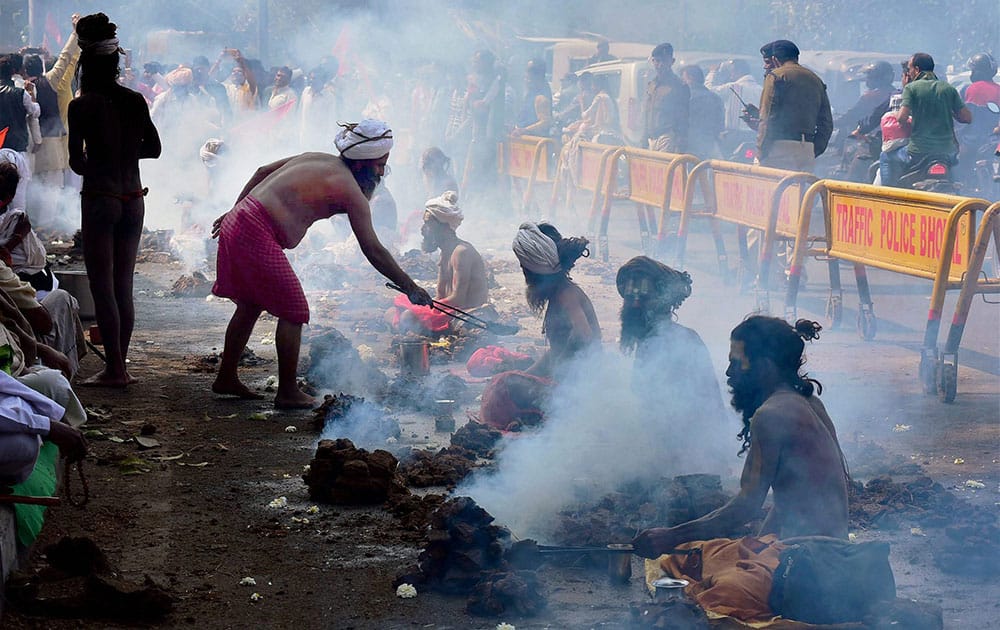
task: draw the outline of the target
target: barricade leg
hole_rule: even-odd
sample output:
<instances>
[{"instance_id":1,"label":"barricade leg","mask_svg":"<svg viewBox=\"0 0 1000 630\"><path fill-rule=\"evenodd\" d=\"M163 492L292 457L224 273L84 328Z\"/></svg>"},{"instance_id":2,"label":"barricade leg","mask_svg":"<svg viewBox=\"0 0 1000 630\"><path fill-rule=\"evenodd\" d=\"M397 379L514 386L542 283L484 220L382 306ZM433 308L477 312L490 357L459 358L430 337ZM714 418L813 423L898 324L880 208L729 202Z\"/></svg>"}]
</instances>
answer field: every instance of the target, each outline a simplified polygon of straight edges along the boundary
<instances>
[{"instance_id":1,"label":"barricade leg","mask_svg":"<svg viewBox=\"0 0 1000 630\"><path fill-rule=\"evenodd\" d=\"M857 327L859 334L863 340L868 341L875 339L877 328L876 319L868 280L866 270L863 264L855 263L854 266L855 277L859 295L859 307L857 319Z\"/></svg>"},{"instance_id":2,"label":"barricade leg","mask_svg":"<svg viewBox=\"0 0 1000 630\"><path fill-rule=\"evenodd\" d=\"M774 257L774 253L771 248L766 245L765 236L762 232L758 240L759 254L759 259L757 263L757 275L754 284L755 305L757 310L765 313L769 312L769 296L771 280L771 267Z\"/></svg>"},{"instance_id":3,"label":"barricade leg","mask_svg":"<svg viewBox=\"0 0 1000 630\"><path fill-rule=\"evenodd\" d=\"M749 229L741 225L737 227L737 240L739 260L737 274L737 279L739 290L741 294L749 290L754 281L755 270L749 252L747 241L749 234Z\"/></svg>"},{"instance_id":4,"label":"barricade leg","mask_svg":"<svg viewBox=\"0 0 1000 630\"><path fill-rule=\"evenodd\" d=\"M958 299L952 321L943 351L938 357L936 375L937 392L940 400L946 403L954 402L957 391L957 355L973 298L978 291L978 281L990 242L1000 243L1000 224L995 219L995 215L991 214L984 218L974 250L971 254L967 271Z\"/></svg>"},{"instance_id":5,"label":"barricade leg","mask_svg":"<svg viewBox=\"0 0 1000 630\"><path fill-rule=\"evenodd\" d=\"M644 204L640 204L636 203L636 208L640 239L640 246L643 254L649 256L650 254L650 240L651 236L645 208Z\"/></svg>"},{"instance_id":6,"label":"barricade leg","mask_svg":"<svg viewBox=\"0 0 1000 630\"><path fill-rule=\"evenodd\" d=\"M598 236L598 248L602 261L606 262L609 260L608 241L608 231L610 216L611 204L609 200L606 204L603 212L601 216L600 229Z\"/></svg>"},{"instance_id":7,"label":"barricade leg","mask_svg":"<svg viewBox=\"0 0 1000 630\"><path fill-rule=\"evenodd\" d=\"M716 249L719 272L725 284L730 285L733 280L728 265L728 260L725 245L718 222L713 219L711 223L711 228Z\"/></svg>"},{"instance_id":8,"label":"barricade leg","mask_svg":"<svg viewBox=\"0 0 1000 630\"><path fill-rule=\"evenodd\" d=\"M838 329L842 321L843 309L843 293L841 280L839 260L831 258L828 263L830 286L830 291L826 306L826 315L829 329Z\"/></svg>"}]
</instances>

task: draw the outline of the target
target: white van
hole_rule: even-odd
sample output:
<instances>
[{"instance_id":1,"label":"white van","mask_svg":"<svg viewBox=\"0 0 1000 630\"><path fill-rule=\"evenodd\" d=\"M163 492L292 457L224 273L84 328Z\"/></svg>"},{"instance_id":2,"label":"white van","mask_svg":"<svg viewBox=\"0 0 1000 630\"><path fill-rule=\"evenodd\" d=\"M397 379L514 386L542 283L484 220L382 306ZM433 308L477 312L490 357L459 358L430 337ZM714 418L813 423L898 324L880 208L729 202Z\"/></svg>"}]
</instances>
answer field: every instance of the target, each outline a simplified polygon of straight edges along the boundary
<instances>
[{"instance_id":1,"label":"white van","mask_svg":"<svg viewBox=\"0 0 1000 630\"><path fill-rule=\"evenodd\" d=\"M642 108L646 87L651 78L648 57L654 46L647 46L648 50L643 55L630 58L624 58L592 65L577 71L578 75L585 72L606 77L611 95L618 105L623 134L628 144L635 146L644 146ZM751 63L756 58L745 55L734 55L729 53L697 51L675 51L675 70L685 65L698 65L707 74L712 68L729 59L744 59ZM615 47L612 45L612 55Z\"/></svg>"}]
</instances>

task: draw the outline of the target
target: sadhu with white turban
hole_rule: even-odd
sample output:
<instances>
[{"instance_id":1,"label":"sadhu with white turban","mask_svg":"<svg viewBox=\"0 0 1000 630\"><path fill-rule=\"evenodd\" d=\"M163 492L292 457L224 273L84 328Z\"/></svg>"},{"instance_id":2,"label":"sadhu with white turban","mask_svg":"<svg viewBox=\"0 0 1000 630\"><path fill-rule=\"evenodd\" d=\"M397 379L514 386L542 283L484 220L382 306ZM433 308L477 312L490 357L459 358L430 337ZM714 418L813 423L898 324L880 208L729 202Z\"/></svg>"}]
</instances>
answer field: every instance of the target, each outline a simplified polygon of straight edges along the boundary
<instances>
[{"instance_id":1,"label":"sadhu with white turban","mask_svg":"<svg viewBox=\"0 0 1000 630\"><path fill-rule=\"evenodd\" d=\"M212 388L218 394L254 399L262 397L239 381L236 366L259 316L265 310L279 318L275 339L279 368L279 382L274 402L277 408L310 408L316 401L298 388L296 377L302 325L309 322L309 310L305 295L283 250L297 247L312 223L339 214L346 214L363 254L379 272L402 288L414 304L429 305L432 298L403 271L375 235L369 201L385 170L393 140L392 130L383 121L367 120L343 125L334 142L341 154L307 153L282 159L259 168L241 191L235 207L214 222L213 235L220 238L214 294L234 300L237 308L228 326L220 369Z\"/></svg>"},{"instance_id":2,"label":"sadhu with white turban","mask_svg":"<svg viewBox=\"0 0 1000 630\"><path fill-rule=\"evenodd\" d=\"M549 387L568 361L582 352L599 344L601 339L600 325L590 299L580 287L571 280L569 273L579 258L589 255L587 239L578 237L564 238L551 223L528 223L521 224L512 246L525 277L527 302L532 311L540 314L544 309L543 330L550 348L525 372L506 372L495 377L482 396L481 418L487 423L502 428L540 420L542 403Z\"/></svg>"},{"instance_id":3,"label":"sadhu with white turban","mask_svg":"<svg viewBox=\"0 0 1000 630\"><path fill-rule=\"evenodd\" d=\"M458 194L454 191L446 191L441 195L426 201L421 231L423 251L430 253L440 249L439 273L437 282L436 299L464 311L473 311L488 303L488 284L485 265L481 256L472 244L458 238L456 231L463 221L464 216L458 202ZM441 311L411 304L403 295L397 297L394 306L390 311L390 322L395 329L415 332L419 334L439 334L450 330L453 323L452 319Z\"/></svg>"}]
</instances>

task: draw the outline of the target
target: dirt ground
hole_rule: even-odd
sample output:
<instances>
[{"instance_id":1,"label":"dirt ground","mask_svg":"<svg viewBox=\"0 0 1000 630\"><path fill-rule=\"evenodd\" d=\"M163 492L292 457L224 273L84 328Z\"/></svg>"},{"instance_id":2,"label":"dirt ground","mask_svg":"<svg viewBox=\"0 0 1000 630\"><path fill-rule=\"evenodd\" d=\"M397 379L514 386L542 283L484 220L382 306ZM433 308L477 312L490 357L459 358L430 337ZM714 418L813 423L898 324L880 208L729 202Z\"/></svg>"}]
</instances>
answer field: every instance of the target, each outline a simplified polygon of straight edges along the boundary
<instances>
[{"instance_id":1,"label":"dirt ground","mask_svg":"<svg viewBox=\"0 0 1000 630\"><path fill-rule=\"evenodd\" d=\"M465 612L465 599L421 592L415 599L397 599L392 582L401 569L414 561L424 542L381 508L348 508L321 504L314 514L301 476L318 440L308 412L274 412L269 400L257 402L222 400L209 392L213 373L193 370L199 358L219 352L232 305L226 301L170 297L170 286L184 271L176 262L141 263L136 286L138 320L129 367L140 382L124 391L79 388L79 395L90 412L90 457L86 460L91 502L82 510L66 505L51 510L28 569L44 565L41 549L65 536L90 536L125 578L140 584L146 575L175 597L174 611L160 624L164 627L225 628L492 628L502 620L524 628L624 627L630 602L646 601L638 558L633 561L633 580L625 586L611 586L604 571L545 566L538 572L549 606L540 616L530 619L473 617ZM969 328L966 345L978 367L961 366L958 401L949 407L919 393L915 374L924 305L920 285L897 299L920 306L912 322L886 307L879 342L862 345L853 330L832 333L810 350L810 366L828 388L825 398L835 422L850 416L854 430L841 436L849 458L870 443L919 466L947 489L996 516L1000 443L995 312L976 304L974 312L990 313L982 329ZM942 529L913 530L906 521L890 529L855 530L859 540L889 540L899 595L942 606L947 628L987 628L1000 618L998 581L943 574L932 562L930 550L943 539ZM389 334L374 334L356 324L375 318L393 297L373 281L367 299L335 307L336 294L310 293L314 319L311 330L334 325L356 343L370 344L378 356L388 356ZM584 260L576 277L595 301L608 343L616 339L618 297L608 275L616 266ZM754 307L749 296L731 297L733 288L702 286L704 299L682 308L682 323L698 322L702 312L733 308L730 327ZM256 328L249 347L266 362L243 370L245 381L261 390L276 371L273 347L274 320L266 317ZM35 618L8 609L2 625L9 628L120 628L110 620ZM402 413L403 442L426 447L447 443L448 434L435 433L429 417ZM501 312L522 312L522 282L509 266L496 276L503 289L493 293ZM910 393L908 405L861 404L859 393L893 389ZM709 342L713 360L723 373L728 328L700 332ZM804 293L800 314L822 313L823 290ZM159 447L143 450L131 439L152 424ZM529 345L541 339L538 320L522 316L524 341ZM713 260L691 256L696 279L707 278ZM900 286L897 278L873 276L874 291ZM98 358L84 359L84 377L99 368ZM269 508L271 500L287 497L287 508ZM981 480L984 489L969 490L966 480ZM630 251L616 252L619 265ZM256 586L239 584L251 576Z\"/></svg>"}]
</instances>

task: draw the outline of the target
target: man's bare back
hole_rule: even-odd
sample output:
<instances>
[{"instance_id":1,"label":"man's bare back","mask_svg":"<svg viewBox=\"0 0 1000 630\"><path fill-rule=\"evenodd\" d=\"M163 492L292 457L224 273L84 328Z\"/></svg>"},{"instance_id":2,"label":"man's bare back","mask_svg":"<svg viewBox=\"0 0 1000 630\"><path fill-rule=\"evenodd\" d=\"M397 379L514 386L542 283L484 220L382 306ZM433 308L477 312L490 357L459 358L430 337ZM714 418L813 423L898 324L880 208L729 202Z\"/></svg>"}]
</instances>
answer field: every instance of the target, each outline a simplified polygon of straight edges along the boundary
<instances>
[{"instance_id":1,"label":"man's bare back","mask_svg":"<svg viewBox=\"0 0 1000 630\"><path fill-rule=\"evenodd\" d=\"M437 297L460 309L466 310L479 307L488 302L488 284L485 264L480 254L472 245L465 241L460 241L446 261L443 257L440 263Z\"/></svg>"},{"instance_id":2,"label":"man's bare back","mask_svg":"<svg viewBox=\"0 0 1000 630\"><path fill-rule=\"evenodd\" d=\"M297 247L313 222L346 212L350 216L353 228L355 221L367 216L367 223L371 224L369 204L351 171L339 157L323 153L305 153L261 167L258 172L263 178L254 177L241 197L249 194L263 205L282 231L280 243L284 249Z\"/></svg>"}]
</instances>

